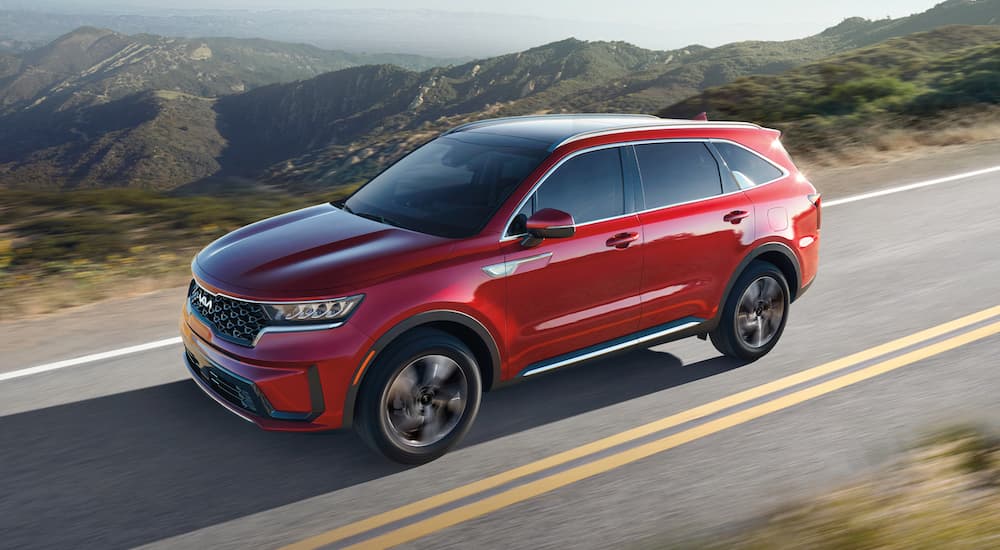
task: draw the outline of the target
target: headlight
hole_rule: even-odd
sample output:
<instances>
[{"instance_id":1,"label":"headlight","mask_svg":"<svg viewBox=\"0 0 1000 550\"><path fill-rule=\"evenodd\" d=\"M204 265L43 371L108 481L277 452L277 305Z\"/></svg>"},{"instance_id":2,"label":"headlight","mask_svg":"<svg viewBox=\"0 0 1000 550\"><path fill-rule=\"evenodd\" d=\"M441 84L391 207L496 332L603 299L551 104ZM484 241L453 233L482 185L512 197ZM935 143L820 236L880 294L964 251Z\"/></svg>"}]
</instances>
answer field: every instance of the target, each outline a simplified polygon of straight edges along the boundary
<instances>
[{"instance_id":1,"label":"headlight","mask_svg":"<svg viewBox=\"0 0 1000 550\"><path fill-rule=\"evenodd\" d=\"M328 323L346 320L364 297L362 294L354 296L323 301L300 303L279 303L265 304L264 306L271 319L280 323L294 324L305 323Z\"/></svg>"}]
</instances>

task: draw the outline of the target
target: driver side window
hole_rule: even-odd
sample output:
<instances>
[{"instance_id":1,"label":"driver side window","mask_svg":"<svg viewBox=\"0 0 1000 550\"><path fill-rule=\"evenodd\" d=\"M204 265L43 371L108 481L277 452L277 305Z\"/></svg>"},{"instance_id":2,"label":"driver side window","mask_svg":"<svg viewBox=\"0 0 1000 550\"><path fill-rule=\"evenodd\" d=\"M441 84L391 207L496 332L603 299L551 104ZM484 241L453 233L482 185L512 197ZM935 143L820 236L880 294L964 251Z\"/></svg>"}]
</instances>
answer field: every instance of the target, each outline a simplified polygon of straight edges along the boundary
<instances>
[{"instance_id":1,"label":"driver side window","mask_svg":"<svg viewBox=\"0 0 1000 550\"><path fill-rule=\"evenodd\" d=\"M565 162L543 182L514 218L508 231L508 237L525 233L525 222L532 213L545 208L554 208L571 214L577 224L581 224L622 215L625 211L624 198L624 183L620 148L614 147L581 154Z\"/></svg>"}]
</instances>

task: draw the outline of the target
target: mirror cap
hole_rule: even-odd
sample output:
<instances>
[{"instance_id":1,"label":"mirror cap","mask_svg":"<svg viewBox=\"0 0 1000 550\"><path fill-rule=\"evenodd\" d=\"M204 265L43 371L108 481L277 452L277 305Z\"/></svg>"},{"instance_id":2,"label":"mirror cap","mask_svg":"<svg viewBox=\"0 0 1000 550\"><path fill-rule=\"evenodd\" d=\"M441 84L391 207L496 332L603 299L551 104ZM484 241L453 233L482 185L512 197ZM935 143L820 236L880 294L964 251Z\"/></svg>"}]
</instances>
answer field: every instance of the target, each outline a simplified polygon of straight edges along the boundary
<instances>
[{"instance_id":1,"label":"mirror cap","mask_svg":"<svg viewBox=\"0 0 1000 550\"><path fill-rule=\"evenodd\" d=\"M528 233L533 236L541 238L562 238L569 237L575 234L575 222L572 216L568 213L556 209L548 208L537 211L527 220L526 225Z\"/></svg>"}]
</instances>

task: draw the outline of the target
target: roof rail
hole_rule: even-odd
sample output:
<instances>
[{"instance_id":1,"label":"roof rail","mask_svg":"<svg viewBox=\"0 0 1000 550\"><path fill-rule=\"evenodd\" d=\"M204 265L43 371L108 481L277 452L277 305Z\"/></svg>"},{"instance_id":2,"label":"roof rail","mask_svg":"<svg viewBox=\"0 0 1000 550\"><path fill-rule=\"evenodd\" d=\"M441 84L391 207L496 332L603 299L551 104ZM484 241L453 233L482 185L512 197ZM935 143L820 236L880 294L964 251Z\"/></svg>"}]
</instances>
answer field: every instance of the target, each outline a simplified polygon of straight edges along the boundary
<instances>
[{"instance_id":1,"label":"roof rail","mask_svg":"<svg viewBox=\"0 0 1000 550\"><path fill-rule=\"evenodd\" d=\"M653 130L697 127L706 128L748 128L761 129L762 127L754 123L742 122L709 122L697 120L663 119L659 119L663 122L652 124L641 124L602 129L583 132L569 136L551 145L548 151L553 151L566 144L583 139L605 135L635 131Z\"/></svg>"},{"instance_id":2,"label":"roof rail","mask_svg":"<svg viewBox=\"0 0 1000 550\"><path fill-rule=\"evenodd\" d=\"M491 118L465 123L445 131L442 135L446 135L477 127L483 127L508 121L516 120L544 119L549 118L579 118L583 117L596 118L606 117L609 118L634 118L646 120L649 119L661 120L657 116L649 114L630 114L608 113L558 113L554 114L541 114Z\"/></svg>"}]
</instances>

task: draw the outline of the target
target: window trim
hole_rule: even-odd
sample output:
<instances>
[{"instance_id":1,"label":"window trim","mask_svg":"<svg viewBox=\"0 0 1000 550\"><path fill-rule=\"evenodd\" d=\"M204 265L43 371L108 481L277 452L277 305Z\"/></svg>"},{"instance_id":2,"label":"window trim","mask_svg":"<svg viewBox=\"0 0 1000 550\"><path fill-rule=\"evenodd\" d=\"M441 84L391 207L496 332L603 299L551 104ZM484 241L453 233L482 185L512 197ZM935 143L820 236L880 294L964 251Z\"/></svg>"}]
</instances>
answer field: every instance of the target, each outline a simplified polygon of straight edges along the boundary
<instances>
[{"instance_id":1,"label":"window trim","mask_svg":"<svg viewBox=\"0 0 1000 550\"><path fill-rule=\"evenodd\" d=\"M721 196L727 193L725 165L719 157L709 141L700 142L711 158L716 162L716 166L719 184L719 193L715 195L694 199L680 203L671 203L664 205L651 208L648 210L653 210L679 204L704 200ZM639 184L642 191L643 203L643 208L646 208L646 185L643 181L641 163L638 152L635 148L635 145L631 145L635 159L637 169L639 173ZM690 142L680 142L685 143L694 143L694 141Z\"/></svg>"},{"instance_id":2,"label":"window trim","mask_svg":"<svg viewBox=\"0 0 1000 550\"><path fill-rule=\"evenodd\" d=\"M760 187L788 177L790 173L788 170L772 161L760 153L740 143L730 140L713 138L709 140L712 143L724 143L736 146L745 150L759 158L771 166L779 170L781 175L768 181L760 183L750 187L742 187L737 178L733 177L736 182L738 187L743 191ZM731 174L734 170L730 167L721 150L716 149L720 161Z\"/></svg>"},{"instance_id":3,"label":"window trim","mask_svg":"<svg viewBox=\"0 0 1000 550\"><path fill-rule=\"evenodd\" d=\"M626 160L623 155L623 146L615 147L616 151L617 165L620 177L621 189L621 199L622 213L612 216L575 224L575 226L579 226L584 225L593 221L598 221L602 219L613 219L627 214L634 206L629 204L630 187L631 185L627 178L626 165L625 167ZM539 208L538 199L537 194L542 186L538 185L532 192L532 208L535 212ZM604 148L588 152L584 154L600 151L606 151L613 148ZM550 178L552 174L546 174L546 181ZM558 172L555 169L552 173ZM584 156L582 154L577 156Z\"/></svg>"},{"instance_id":4,"label":"window trim","mask_svg":"<svg viewBox=\"0 0 1000 550\"><path fill-rule=\"evenodd\" d=\"M615 219L634 214L635 203L629 206L627 197L630 187L635 184L629 180L630 174L626 171L625 159L621 150L629 144L623 143L612 143L585 148L573 152L567 155L545 172L522 199L518 203L503 227L500 242L523 239L528 233L521 233L514 235L506 235L507 230L511 225L515 217L528 202L536 200L536 192L563 164L578 156L595 151L615 148L619 149L619 160L622 174L624 213L616 216L575 224L575 227L579 227Z\"/></svg>"},{"instance_id":5,"label":"window trim","mask_svg":"<svg viewBox=\"0 0 1000 550\"><path fill-rule=\"evenodd\" d=\"M763 155L744 145L732 140L719 138L664 138L660 139L635 140L598 145L577 150L567 155L545 172L518 203L504 224L499 242L503 243L522 239L528 234L506 235L506 231L510 226L515 216L534 195L537 190L549 177L552 173L569 160L585 153L608 148L620 148L630 146L660 143L683 142L694 142L703 143L708 146L714 142L730 143L740 147L756 155L777 168L782 172L782 176L757 185L749 189L756 189L787 178L791 174L788 170L764 157ZM725 192L719 195L678 203L624 213L622 215L576 224L576 227L580 227L661 210L715 199L747 191L747 189L740 188L734 191ZM724 169L731 174L731 170L722 158L720 152L720 170Z\"/></svg>"}]
</instances>

